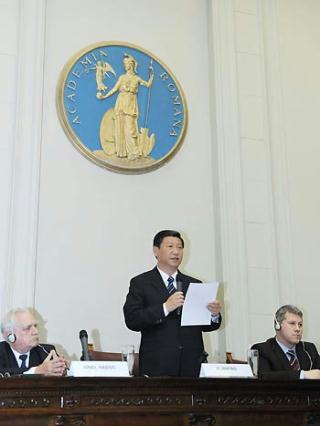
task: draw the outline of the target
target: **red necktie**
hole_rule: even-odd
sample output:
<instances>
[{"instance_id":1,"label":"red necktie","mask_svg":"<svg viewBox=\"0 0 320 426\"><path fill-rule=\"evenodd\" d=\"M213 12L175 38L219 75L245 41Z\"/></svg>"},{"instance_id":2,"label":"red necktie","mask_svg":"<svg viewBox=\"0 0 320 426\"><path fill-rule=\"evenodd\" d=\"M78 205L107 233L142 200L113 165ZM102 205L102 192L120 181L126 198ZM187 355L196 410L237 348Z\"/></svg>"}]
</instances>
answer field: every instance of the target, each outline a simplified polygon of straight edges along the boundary
<instances>
[{"instance_id":1,"label":"red necktie","mask_svg":"<svg viewBox=\"0 0 320 426\"><path fill-rule=\"evenodd\" d=\"M297 370L296 371L300 369L299 363L295 353L293 350L288 350L287 353L289 357L290 368L293 370Z\"/></svg>"}]
</instances>

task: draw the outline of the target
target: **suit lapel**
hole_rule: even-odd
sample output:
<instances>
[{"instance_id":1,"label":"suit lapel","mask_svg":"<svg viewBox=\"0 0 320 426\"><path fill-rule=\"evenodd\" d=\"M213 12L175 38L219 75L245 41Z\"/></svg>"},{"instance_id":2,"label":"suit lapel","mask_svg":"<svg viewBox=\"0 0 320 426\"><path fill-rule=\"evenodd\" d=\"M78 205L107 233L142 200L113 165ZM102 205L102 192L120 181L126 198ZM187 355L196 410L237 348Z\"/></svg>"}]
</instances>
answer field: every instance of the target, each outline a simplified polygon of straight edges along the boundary
<instances>
[{"instance_id":1,"label":"suit lapel","mask_svg":"<svg viewBox=\"0 0 320 426\"><path fill-rule=\"evenodd\" d=\"M42 361L38 351L38 348L36 347L32 349L31 348L29 362L29 367L33 367L39 365L40 362L41 364L41 360Z\"/></svg>"},{"instance_id":2,"label":"suit lapel","mask_svg":"<svg viewBox=\"0 0 320 426\"><path fill-rule=\"evenodd\" d=\"M278 360L281 364L284 370L291 370L290 364L288 359L286 355L278 344L275 338L272 341L272 349L275 355L278 359Z\"/></svg>"},{"instance_id":3,"label":"suit lapel","mask_svg":"<svg viewBox=\"0 0 320 426\"><path fill-rule=\"evenodd\" d=\"M12 350L11 349L10 345L8 343L8 348L7 352L8 356L8 365L11 365L16 367L19 368L19 366L16 358Z\"/></svg>"},{"instance_id":4,"label":"suit lapel","mask_svg":"<svg viewBox=\"0 0 320 426\"><path fill-rule=\"evenodd\" d=\"M302 370L309 370L312 363L305 351L303 350L303 346L301 342L296 345L295 351L296 349L296 353L299 363L301 371ZM282 365L286 370L291 370L290 364L288 359L286 355L283 351L278 344L275 339L273 339L272 344L272 348L275 354L278 358Z\"/></svg>"},{"instance_id":5,"label":"suit lapel","mask_svg":"<svg viewBox=\"0 0 320 426\"><path fill-rule=\"evenodd\" d=\"M169 294L166 286L157 267L156 267L150 271L151 277L151 284L155 287L157 291L165 301L167 299ZM176 281L181 281L182 283L182 290L184 294L184 296L187 292L190 282L190 281L187 276L183 274L178 270L176 278Z\"/></svg>"},{"instance_id":6,"label":"suit lapel","mask_svg":"<svg viewBox=\"0 0 320 426\"><path fill-rule=\"evenodd\" d=\"M167 289L165 283L164 283L159 271L158 270L156 266L150 273L151 273L151 275L150 284L155 288L157 292L161 297L164 301L168 299L169 294Z\"/></svg>"}]
</instances>

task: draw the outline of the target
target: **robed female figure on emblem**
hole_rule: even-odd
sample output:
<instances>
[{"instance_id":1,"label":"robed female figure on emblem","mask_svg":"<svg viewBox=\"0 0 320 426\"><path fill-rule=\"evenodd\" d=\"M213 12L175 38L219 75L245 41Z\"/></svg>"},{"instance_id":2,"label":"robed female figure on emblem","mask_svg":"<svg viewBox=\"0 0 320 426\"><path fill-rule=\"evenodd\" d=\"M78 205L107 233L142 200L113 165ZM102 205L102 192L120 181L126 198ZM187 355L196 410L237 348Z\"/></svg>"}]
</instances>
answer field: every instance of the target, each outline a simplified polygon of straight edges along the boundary
<instances>
[{"instance_id":1,"label":"robed female figure on emblem","mask_svg":"<svg viewBox=\"0 0 320 426\"><path fill-rule=\"evenodd\" d=\"M125 73L120 76L112 89L104 95L99 89L96 96L100 100L105 99L113 95L114 93L119 92L113 109L108 111L105 115L101 124L100 137L103 148L107 155L115 155L121 158L128 158L128 160L134 160L143 157L147 157L151 151L155 142L155 135L148 136L148 129L142 128L139 133L138 125L139 111L137 95L140 85L150 88L153 82L154 74L153 67L150 65L150 76L148 81L143 80L136 72L137 68L137 62L135 58L125 53L123 62ZM109 124L111 118L114 123L112 132L103 125L103 121ZM110 139L114 139L114 144L110 144Z\"/></svg>"}]
</instances>

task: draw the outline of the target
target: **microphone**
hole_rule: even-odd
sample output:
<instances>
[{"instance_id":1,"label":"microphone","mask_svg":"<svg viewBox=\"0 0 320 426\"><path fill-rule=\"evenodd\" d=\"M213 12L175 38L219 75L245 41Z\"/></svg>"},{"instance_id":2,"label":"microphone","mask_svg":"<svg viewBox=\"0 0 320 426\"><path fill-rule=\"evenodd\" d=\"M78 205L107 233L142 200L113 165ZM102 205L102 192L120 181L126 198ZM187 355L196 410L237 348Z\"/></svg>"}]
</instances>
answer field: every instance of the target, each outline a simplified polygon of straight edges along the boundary
<instances>
[{"instance_id":1,"label":"microphone","mask_svg":"<svg viewBox=\"0 0 320 426\"><path fill-rule=\"evenodd\" d=\"M41 348L48 356L49 354L49 353L43 345L39 344L37 346Z\"/></svg>"},{"instance_id":2,"label":"microphone","mask_svg":"<svg viewBox=\"0 0 320 426\"><path fill-rule=\"evenodd\" d=\"M48 355L51 353L41 344L36 345L43 350L46 355ZM59 357L59 355L55 349L54 350L55 354ZM54 359L53 358L53 356L51 356L50 360Z\"/></svg>"},{"instance_id":3,"label":"microphone","mask_svg":"<svg viewBox=\"0 0 320 426\"><path fill-rule=\"evenodd\" d=\"M312 358L311 357L309 353L305 348L305 344L303 340L301 343L302 343L303 350L307 355L309 359L310 363L310 370L312 370L313 364Z\"/></svg>"},{"instance_id":4,"label":"microphone","mask_svg":"<svg viewBox=\"0 0 320 426\"><path fill-rule=\"evenodd\" d=\"M180 281L176 281L176 283L177 291L183 292L182 291L182 282ZM177 315L181 316L179 315L181 315L182 306L181 306L177 308Z\"/></svg>"},{"instance_id":5,"label":"microphone","mask_svg":"<svg viewBox=\"0 0 320 426\"><path fill-rule=\"evenodd\" d=\"M90 357L88 349L88 335L86 331L87 330L81 330L79 333L80 343L81 341L83 360L86 361L90 361Z\"/></svg>"}]
</instances>

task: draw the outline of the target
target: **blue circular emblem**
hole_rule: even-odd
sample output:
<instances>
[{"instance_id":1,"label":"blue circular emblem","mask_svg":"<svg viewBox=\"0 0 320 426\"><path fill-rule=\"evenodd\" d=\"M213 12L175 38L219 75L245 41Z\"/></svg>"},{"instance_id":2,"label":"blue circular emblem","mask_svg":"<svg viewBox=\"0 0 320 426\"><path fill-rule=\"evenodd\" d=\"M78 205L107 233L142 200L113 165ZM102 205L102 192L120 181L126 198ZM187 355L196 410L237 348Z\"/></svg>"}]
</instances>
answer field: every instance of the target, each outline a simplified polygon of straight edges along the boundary
<instances>
[{"instance_id":1,"label":"blue circular emblem","mask_svg":"<svg viewBox=\"0 0 320 426\"><path fill-rule=\"evenodd\" d=\"M180 146L186 129L187 113L185 98L181 86L167 66L149 52L137 46L120 42L100 42L83 49L70 59L63 69L59 80L57 92L57 106L59 118L66 133L73 144L88 158L97 164L117 172L132 173L146 172L156 168L168 161Z\"/></svg>"}]
</instances>

